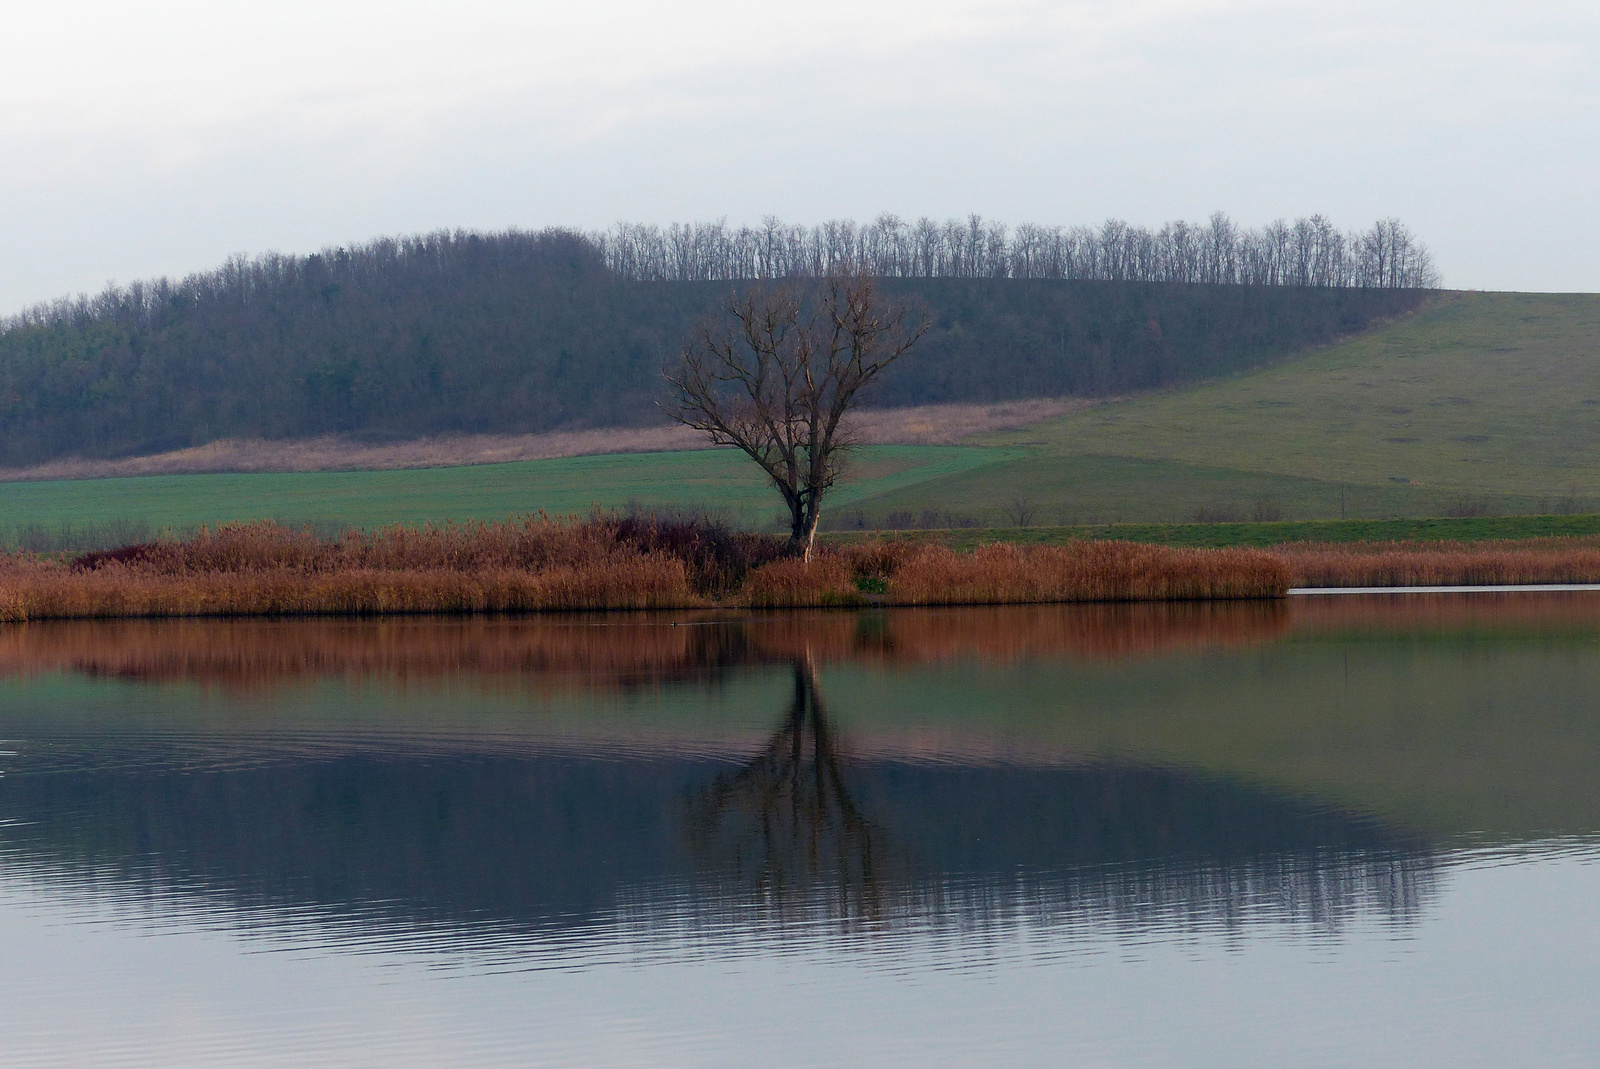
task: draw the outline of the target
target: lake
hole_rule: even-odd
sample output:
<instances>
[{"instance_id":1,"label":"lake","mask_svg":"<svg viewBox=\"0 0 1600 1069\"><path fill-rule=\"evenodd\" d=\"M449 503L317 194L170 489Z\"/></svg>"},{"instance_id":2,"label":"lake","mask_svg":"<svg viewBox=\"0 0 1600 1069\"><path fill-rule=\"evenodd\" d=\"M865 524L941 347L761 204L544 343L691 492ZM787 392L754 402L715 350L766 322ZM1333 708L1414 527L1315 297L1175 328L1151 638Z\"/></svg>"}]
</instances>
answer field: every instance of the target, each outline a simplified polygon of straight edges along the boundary
<instances>
[{"instance_id":1,"label":"lake","mask_svg":"<svg viewBox=\"0 0 1600 1069\"><path fill-rule=\"evenodd\" d=\"M0 627L0 1059L9 1066L1284 1066L1592 1066L1600 1053L1600 707L1600 593L1298 597L1285 602L699 615L32 623Z\"/></svg>"}]
</instances>

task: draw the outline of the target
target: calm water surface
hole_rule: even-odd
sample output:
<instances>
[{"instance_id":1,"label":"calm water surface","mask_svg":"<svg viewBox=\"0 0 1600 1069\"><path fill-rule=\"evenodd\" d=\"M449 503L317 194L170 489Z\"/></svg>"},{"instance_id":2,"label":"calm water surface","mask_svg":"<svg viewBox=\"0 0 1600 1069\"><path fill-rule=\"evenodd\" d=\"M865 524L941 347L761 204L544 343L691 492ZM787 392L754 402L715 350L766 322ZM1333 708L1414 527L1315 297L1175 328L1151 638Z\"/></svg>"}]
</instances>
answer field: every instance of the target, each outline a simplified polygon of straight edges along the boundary
<instances>
[{"instance_id":1,"label":"calm water surface","mask_svg":"<svg viewBox=\"0 0 1600 1069\"><path fill-rule=\"evenodd\" d=\"M0 1065L1165 1066L1593 1065L1600 1060L1600 645L1600 594L1352 597L1290 604L1057 607L722 617L606 617L529 620L211 621L6 625L0 647Z\"/></svg>"}]
</instances>

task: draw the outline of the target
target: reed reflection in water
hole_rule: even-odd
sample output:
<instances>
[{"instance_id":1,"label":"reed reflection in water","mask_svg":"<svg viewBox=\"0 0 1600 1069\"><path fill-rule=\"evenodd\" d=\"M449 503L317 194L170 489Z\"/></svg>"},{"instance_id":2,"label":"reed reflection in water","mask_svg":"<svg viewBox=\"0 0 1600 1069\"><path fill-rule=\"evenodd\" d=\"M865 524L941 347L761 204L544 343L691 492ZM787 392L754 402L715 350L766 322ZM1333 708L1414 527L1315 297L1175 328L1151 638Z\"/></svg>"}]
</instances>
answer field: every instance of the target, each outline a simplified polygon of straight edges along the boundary
<instances>
[{"instance_id":1,"label":"reed reflection in water","mask_svg":"<svg viewBox=\"0 0 1600 1069\"><path fill-rule=\"evenodd\" d=\"M985 724L930 732L931 719L879 723L849 683L822 678L830 668L885 673L909 685L937 665L972 665L962 698L974 701L1014 669L1082 665L1104 675L1256 650L1289 634L1292 616L1280 605L1039 607L681 619L107 623L29 626L0 633L0 664L10 680L5 735L17 739L0 785L6 868L85 894L277 938L460 950L553 966L641 956L811 952L821 946L883 952L936 943L952 961L986 959L1016 933L1268 931L1332 938L1356 914L1405 926L1427 905L1438 849L1430 833L1290 789L1172 761L1082 751L1047 737L996 756L981 744ZM29 704L72 679L115 696L104 716ZM352 694L386 714L351 720ZM721 702L738 715L707 718L693 710ZM679 720L659 721L668 701L680 702ZM130 695L152 705L130 718Z\"/></svg>"},{"instance_id":2,"label":"reed reflection in water","mask_svg":"<svg viewBox=\"0 0 1600 1069\"><path fill-rule=\"evenodd\" d=\"M614 613L600 616L334 619L142 620L47 622L0 628L0 677L27 678L56 671L150 682L179 681L265 691L306 679L373 677L391 681L449 677L506 677L531 687L572 676L588 687L611 687L684 676L698 670L785 664L806 656L821 664L843 661L912 666L963 657L998 666L1038 658L1124 659L1186 649L1222 649L1270 640L1286 634L1291 614L1279 601L902 610L862 613L798 611L760 615Z\"/></svg>"},{"instance_id":3,"label":"reed reflection in water","mask_svg":"<svg viewBox=\"0 0 1600 1069\"><path fill-rule=\"evenodd\" d=\"M1350 598L1282 604L1091 606L727 616L77 623L0 627L0 1061L7 1065L243 1065L814 1065L1589 1065L1600 1040L1586 1001L1600 979L1600 779L1600 598Z\"/></svg>"}]
</instances>

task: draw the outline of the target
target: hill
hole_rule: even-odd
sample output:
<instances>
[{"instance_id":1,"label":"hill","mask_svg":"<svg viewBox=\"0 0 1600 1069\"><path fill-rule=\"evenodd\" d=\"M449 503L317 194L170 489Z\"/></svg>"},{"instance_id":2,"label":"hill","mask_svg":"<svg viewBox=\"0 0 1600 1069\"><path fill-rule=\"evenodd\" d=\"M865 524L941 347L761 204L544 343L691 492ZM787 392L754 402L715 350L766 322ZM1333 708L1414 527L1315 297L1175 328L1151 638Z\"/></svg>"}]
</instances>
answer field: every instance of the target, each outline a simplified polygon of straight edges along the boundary
<instances>
[{"instance_id":1,"label":"hill","mask_svg":"<svg viewBox=\"0 0 1600 1069\"><path fill-rule=\"evenodd\" d=\"M1015 429L967 437L964 446L879 446L868 449L825 515L831 528L981 527L1254 520L1600 513L1600 295L1462 294L1441 296L1418 314L1342 343L1262 369L1098 405ZM752 467L730 451L711 451L602 456L410 471L155 477L0 484L0 537L15 540L25 525L49 528L130 520L153 528L259 517L369 524L391 520L490 518L541 508L557 513L599 507L711 507L740 522L764 525L775 505Z\"/></svg>"},{"instance_id":2,"label":"hill","mask_svg":"<svg viewBox=\"0 0 1600 1069\"><path fill-rule=\"evenodd\" d=\"M1600 297L1596 294L1444 293L1419 313L1353 339L1258 370L1093 406L1023 427L966 438L963 446L873 446L825 514L830 527L1007 526L1340 518L1600 513ZM15 541L28 524L50 545L64 526L127 520L154 527L258 517L360 523L505 515L535 508L567 513L592 507L712 507L741 522L764 525L774 507L754 468L729 451L710 450L373 472L125 478L0 484L0 537Z\"/></svg>"},{"instance_id":3,"label":"hill","mask_svg":"<svg viewBox=\"0 0 1600 1069\"><path fill-rule=\"evenodd\" d=\"M225 438L298 439L335 433L380 441L431 435L525 433L660 423L661 373L695 322L715 310L734 282L633 279L607 265L603 247L584 235L550 230L536 234L440 234L297 257L267 256L175 282L159 280L34 310L0 328L0 466L15 467L63 456L115 457L194 447ZM1414 310L1433 292L1419 289L1122 281L1101 279L936 277L885 280L887 291L926 302L934 325L914 357L885 376L874 402L888 406L1063 396L1109 396L1185 383L1264 365Z\"/></svg>"}]
</instances>

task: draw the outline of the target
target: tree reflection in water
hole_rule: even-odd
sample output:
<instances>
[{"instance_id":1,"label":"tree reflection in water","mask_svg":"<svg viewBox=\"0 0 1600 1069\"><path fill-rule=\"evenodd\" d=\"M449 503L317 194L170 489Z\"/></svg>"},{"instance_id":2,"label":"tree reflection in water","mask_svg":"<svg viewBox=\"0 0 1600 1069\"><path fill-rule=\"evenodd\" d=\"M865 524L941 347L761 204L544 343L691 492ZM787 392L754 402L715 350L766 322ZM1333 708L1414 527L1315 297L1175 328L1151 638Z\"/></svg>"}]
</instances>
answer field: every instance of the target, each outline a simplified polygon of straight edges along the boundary
<instances>
[{"instance_id":1,"label":"tree reflection in water","mask_svg":"<svg viewBox=\"0 0 1600 1069\"><path fill-rule=\"evenodd\" d=\"M883 918L885 887L895 860L887 848L884 829L867 818L848 790L835 734L822 701L814 663L806 657L794 661L791 697L783 719L766 746L739 770L722 774L690 801L686 834L693 858L725 893L733 892L782 919L798 906L823 908L830 917L851 924L870 924Z\"/></svg>"},{"instance_id":2,"label":"tree reflection in water","mask_svg":"<svg viewBox=\"0 0 1600 1069\"><path fill-rule=\"evenodd\" d=\"M1417 917L1433 891L1436 851L1422 834L1330 805L1173 767L1096 759L1041 767L868 759L851 763L824 702L813 659L794 659L788 705L771 739L740 768L720 774L688 798L684 835L695 872L688 895L699 918L721 928L826 923L848 933L917 928L983 942L1015 927L1098 924L1156 930L1215 925L1236 930L1253 920L1272 919L1330 931L1364 910L1402 924Z\"/></svg>"}]
</instances>

